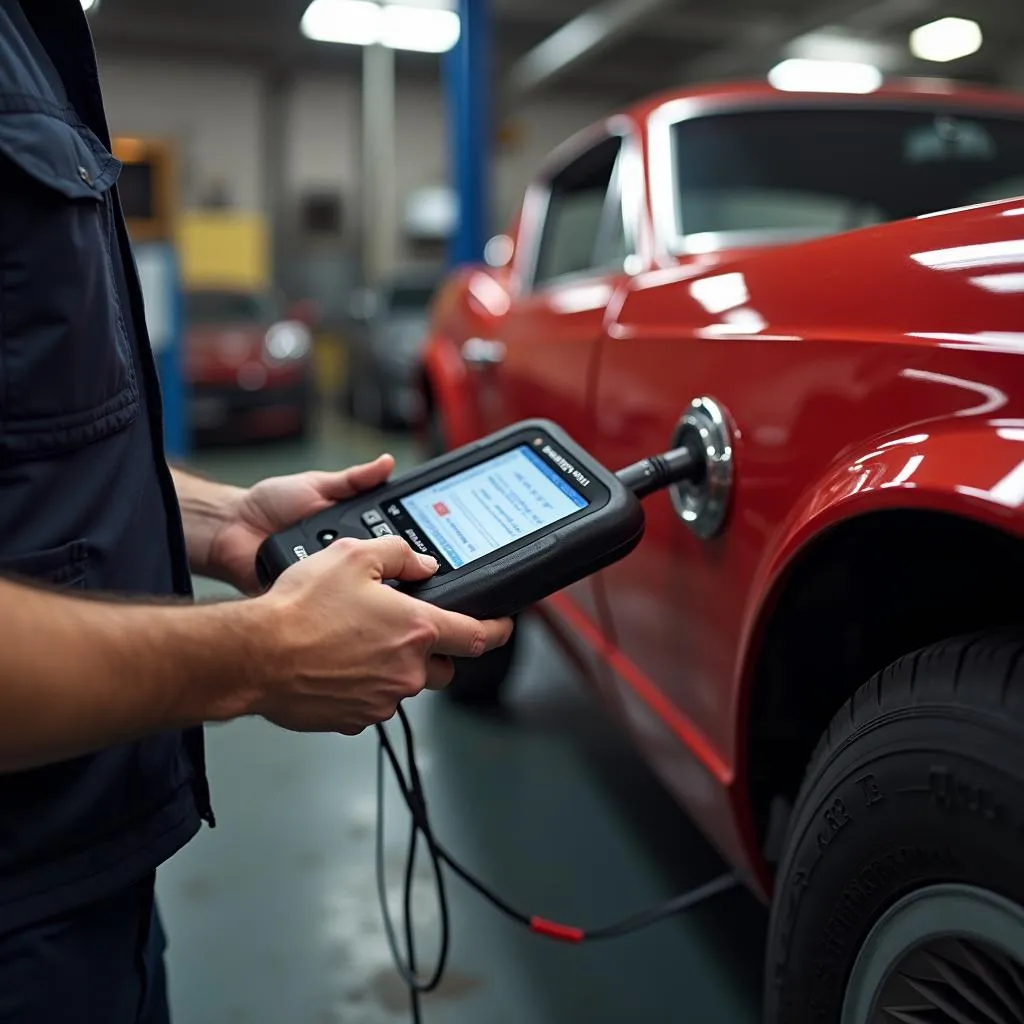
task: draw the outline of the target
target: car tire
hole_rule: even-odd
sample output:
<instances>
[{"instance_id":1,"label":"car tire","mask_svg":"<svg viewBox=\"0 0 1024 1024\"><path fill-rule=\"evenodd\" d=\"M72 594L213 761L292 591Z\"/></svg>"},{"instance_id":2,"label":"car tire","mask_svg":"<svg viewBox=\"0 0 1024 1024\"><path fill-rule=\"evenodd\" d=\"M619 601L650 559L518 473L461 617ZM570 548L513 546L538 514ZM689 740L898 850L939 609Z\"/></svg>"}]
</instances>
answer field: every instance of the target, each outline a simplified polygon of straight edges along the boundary
<instances>
[{"instance_id":1,"label":"car tire","mask_svg":"<svg viewBox=\"0 0 1024 1024\"><path fill-rule=\"evenodd\" d=\"M292 439L298 441L308 441L312 436L314 432L315 416L315 403L311 398L307 398L301 407L300 412L300 418L294 432Z\"/></svg>"},{"instance_id":2,"label":"car tire","mask_svg":"<svg viewBox=\"0 0 1024 1024\"><path fill-rule=\"evenodd\" d=\"M905 656L864 684L833 720L813 756L793 812L788 842L778 872L769 931L765 979L765 1024L889 1024L896 1021L947 1022L1024 1020L1024 735L1024 632L957 638Z\"/></svg>"},{"instance_id":3,"label":"car tire","mask_svg":"<svg viewBox=\"0 0 1024 1024\"><path fill-rule=\"evenodd\" d=\"M506 645L477 659L456 659L455 672L452 682L445 691L451 701L464 706L480 708L494 708L501 705L514 664L518 642L518 628L516 628Z\"/></svg>"},{"instance_id":4,"label":"car tire","mask_svg":"<svg viewBox=\"0 0 1024 1024\"><path fill-rule=\"evenodd\" d=\"M378 429L384 426L385 419L384 396L382 391L368 375L366 378L353 382L352 403L354 420L364 425Z\"/></svg>"},{"instance_id":5,"label":"car tire","mask_svg":"<svg viewBox=\"0 0 1024 1024\"><path fill-rule=\"evenodd\" d=\"M447 447L443 418L440 409L431 402L424 420L422 429L419 433L419 443L427 459L437 458L446 453Z\"/></svg>"}]
</instances>

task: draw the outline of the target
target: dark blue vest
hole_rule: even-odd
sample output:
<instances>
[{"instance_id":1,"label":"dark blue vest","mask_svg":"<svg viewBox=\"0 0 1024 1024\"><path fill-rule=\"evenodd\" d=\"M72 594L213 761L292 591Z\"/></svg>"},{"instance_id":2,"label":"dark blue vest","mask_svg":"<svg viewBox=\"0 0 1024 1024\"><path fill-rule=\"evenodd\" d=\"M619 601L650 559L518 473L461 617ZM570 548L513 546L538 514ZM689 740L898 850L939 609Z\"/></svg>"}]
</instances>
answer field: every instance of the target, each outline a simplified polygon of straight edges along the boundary
<instances>
[{"instance_id":1,"label":"dark blue vest","mask_svg":"<svg viewBox=\"0 0 1024 1024\"><path fill-rule=\"evenodd\" d=\"M178 505L163 450L160 395L144 320L141 292L115 187L121 165L111 154L91 38L79 0L0 0L0 573L26 576L56 585L122 595L192 595ZM143 877L187 842L211 815L200 731L167 734L26 773L0 775L0 933L100 898Z\"/></svg>"}]
</instances>

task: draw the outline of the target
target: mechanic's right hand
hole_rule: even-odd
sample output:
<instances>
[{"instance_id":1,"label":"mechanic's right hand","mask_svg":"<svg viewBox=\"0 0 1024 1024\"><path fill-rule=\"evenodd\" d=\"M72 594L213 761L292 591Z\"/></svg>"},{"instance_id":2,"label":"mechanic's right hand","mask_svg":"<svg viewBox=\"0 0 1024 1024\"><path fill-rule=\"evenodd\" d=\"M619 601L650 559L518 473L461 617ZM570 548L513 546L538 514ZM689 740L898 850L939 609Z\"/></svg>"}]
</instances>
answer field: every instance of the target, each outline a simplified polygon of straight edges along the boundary
<instances>
[{"instance_id":1,"label":"mechanic's right hand","mask_svg":"<svg viewBox=\"0 0 1024 1024\"><path fill-rule=\"evenodd\" d=\"M427 688L441 689L452 680L452 657L473 658L506 644L512 632L512 620L482 621L436 608L381 583L386 579L416 581L430 578L437 570L436 560L417 554L403 539L394 536L371 540L343 539L286 570L267 593L250 601L269 633L269 661L250 711L292 731L358 734L367 727L392 718L400 701Z\"/></svg>"}]
</instances>

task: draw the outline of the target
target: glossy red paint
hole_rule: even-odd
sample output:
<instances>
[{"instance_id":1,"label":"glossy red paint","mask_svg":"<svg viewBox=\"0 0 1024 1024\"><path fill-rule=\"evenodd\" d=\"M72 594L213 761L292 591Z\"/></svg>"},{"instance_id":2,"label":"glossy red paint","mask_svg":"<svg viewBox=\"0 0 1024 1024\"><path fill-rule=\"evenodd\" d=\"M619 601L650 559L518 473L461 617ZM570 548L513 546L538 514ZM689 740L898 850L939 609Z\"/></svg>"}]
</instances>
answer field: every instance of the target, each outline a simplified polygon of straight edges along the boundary
<instances>
[{"instance_id":1,"label":"glossy red paint","mask_svg":"<svg viewBox=\"0 0 1024 1024\"><path fill-rule=\"evenodd\" d=\"M1024 197L786 245L678 257L660 247L651 210L657 171L645 128L668 104L769 105L794 101L768 87L720 86L654 99L622 115L617 129L636 133L645 189L633 213L641 243L633 273L572 279L531 293L524 281L543 206L532 189L519 220L513 264L507 269L470 268L457 274L436 314L426 371L456 444L524 416L549 415L613 469L669 447L679 418L695 396L711 396L726 409L732 427L735 488L727 528L716 539L701 540L679 519L665 493L647 501L648 534L636 552L586 584L547 601L545 612L598 665L589 673L655 770L757 892L766 896L771 884L748 808L745 752L750 689L761 638L790 565L825 529L883 509L932 509L978 521L1017 536L1024 530ZM888 88L861 103L930 97L938 111L951 102L1024 114L1024 99L982 90L950 92L907 86ZM479 370L465 366L461 345L476 337L504 344L505 361ZM588 131L562 148L548 165L555 168L596 136Z\"/></svg>"}]
</instances>

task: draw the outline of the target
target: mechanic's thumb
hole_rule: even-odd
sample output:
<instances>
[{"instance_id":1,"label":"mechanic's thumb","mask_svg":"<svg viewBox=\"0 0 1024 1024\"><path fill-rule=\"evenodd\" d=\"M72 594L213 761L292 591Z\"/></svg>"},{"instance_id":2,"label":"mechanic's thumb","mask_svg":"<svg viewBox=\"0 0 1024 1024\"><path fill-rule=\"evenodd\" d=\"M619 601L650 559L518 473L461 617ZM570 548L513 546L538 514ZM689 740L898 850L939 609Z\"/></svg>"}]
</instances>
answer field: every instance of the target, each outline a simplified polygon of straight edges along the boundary
<instances>
[{"instance_id":1,"label":"mechanic's thumb","mask_svg":"<svg viewBox=\"0 0 1024 1024\"><path fill-rule=\"evenodd\" d=\"M365 554L370 558L373 570L382 579L417 581L429 579L437 572L438 564L434 558L416 553L406 541L396 536L388 536L365 542Z\"/></svg>"}]
</instances>

